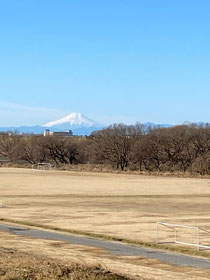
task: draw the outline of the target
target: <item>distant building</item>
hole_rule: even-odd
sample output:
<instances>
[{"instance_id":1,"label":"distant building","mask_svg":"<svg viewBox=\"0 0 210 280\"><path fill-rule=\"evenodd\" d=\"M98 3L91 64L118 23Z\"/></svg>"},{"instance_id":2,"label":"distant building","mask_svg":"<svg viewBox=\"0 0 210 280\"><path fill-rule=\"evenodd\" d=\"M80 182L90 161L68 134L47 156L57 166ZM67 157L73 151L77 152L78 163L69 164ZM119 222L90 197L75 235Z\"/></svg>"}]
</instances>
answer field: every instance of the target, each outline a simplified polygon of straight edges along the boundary
<instances>
[{"instance_id":1,"label":"distant building","mask_svg":"<svg viewBox=\"0 0 210 280\"><path fill-rule=\"evenodd\" d=\"M12 136L14 134L11 132L0 132L0 136Z\"/></svg>"},{"instance_id":2,"label":"distant building","mask_svg":"<svg viewBox=\"0 0 210 280\"><path fill-rule=\"evenodd\" d=\"M44 134L44 136L49 136L64 137L69 137L73 136L73 132L70 130L66 132L62 131L57 132L53 132L48 129L45 129Z\"/></svg>"}]
</instances>

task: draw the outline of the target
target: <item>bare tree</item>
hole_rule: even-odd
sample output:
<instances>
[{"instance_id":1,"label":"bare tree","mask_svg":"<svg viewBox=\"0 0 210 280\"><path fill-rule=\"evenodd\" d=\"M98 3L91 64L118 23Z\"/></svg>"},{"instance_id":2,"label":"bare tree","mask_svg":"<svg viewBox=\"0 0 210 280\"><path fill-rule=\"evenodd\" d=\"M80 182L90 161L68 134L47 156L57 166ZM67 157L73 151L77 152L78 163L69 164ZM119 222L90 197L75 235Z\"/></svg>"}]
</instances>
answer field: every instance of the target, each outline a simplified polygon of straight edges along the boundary
<instances>
[{"instance_id":1,"label":"bare tree","mask_svg":"<svg viewBox=\"0 0 210 280\"><path fill-rule=\"evenodd\" d=\"M33 164L46 161L48 156L46 148L44 146L44 139L41 135L41 137L37 137L37 136L32 135L29 137L23 137L20 147L20 159L22 160L30 163Z\"/></svg>"},{"instance_id":2,"label":"bare tree","mask_svg":"<svg viewBox=\"0 0 210 280\"><path fill-rule=\"evenodd\" d=\"M72 138L52 137L45 137L45 148L47 149L49 157L58 165L59 164L77 164L78 162L78 158L77 158L79 154L77 142L73 139Z\"/></svg>"},{"instance_id":3,"label":"bare tree","mask_svg":"<svg viewBox=\"0 0 210 280\"><path fill-rule=\"evenodd\" d=\"M12 163L16 162L19 158L20 154L19 153L19 149L21 138L19 135L7 134L9 135L2 135L0 138L0 156L7 158L11 163Z\"/></svg>"},{"instance_id":4,"label":"bare tree","mask_svg":"<svg viewBox=\"0 0 210 280\"><path fill-rule=\"evenodd\" d=\"M132 137L131 133L133 129L122 124L117 124L119 125L114 125L106 129L99 131L94 134L93 143L93 147L95 154L99 161L109 163L116 166L117 170L119 168L123 171L128 165L130 157Z\"/></svg>"}]
</instances>

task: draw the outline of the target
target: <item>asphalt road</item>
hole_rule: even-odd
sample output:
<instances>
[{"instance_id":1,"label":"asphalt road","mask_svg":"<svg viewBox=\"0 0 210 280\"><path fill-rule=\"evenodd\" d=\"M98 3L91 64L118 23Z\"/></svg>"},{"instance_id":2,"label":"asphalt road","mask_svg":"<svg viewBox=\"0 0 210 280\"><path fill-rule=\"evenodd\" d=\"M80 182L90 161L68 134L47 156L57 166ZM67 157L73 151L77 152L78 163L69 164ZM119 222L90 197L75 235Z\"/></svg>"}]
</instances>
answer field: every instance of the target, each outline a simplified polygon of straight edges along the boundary
<instances>
[{"instance_id":1,"label":"asphalt road","mask_svg":"<svg viewBox=\"0 0 210 280\"><path fill-rule=\"evenodd\" d=\"M96 239L94 238L79 236L71 234L67 234L59 232L27 228L25 227L7 224L0 223L0 230L8 232L14 234L18 235L31 237L35 238L51 240L62 241L72 244L83 245L93 247L101 248L106 250L110 255L121 256L134 256L145 257L151 259L158 259L165 263L169 263L173 265L182 266L187 266L201 268L210 268L210 260L205 259L201 258L188 256L167 252L159 251L159 250L137 247L138 246L124 244L115 242Z\"/></svg>"}]
</instances>

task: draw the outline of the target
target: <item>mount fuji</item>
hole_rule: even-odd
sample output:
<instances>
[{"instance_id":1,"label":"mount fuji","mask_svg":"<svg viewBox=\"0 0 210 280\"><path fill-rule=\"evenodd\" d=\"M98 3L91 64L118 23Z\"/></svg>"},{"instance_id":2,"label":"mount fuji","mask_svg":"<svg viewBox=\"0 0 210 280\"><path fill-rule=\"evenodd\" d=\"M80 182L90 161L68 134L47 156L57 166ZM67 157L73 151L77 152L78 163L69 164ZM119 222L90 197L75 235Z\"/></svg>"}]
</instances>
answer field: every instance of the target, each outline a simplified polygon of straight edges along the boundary
<instances>
[{"instance_id":1,"label":"mount fuji","mask_svg":"<svg viewBox=\"0 0 210 280\"><path fill-rule=\"evenodd\" d=\"M82 114L80 113L72 113L58 120L52 121L45 124L42 126L51 128L54 127L64 129L69 129L69 127L86 127L97 126L98 124L94 121L88 118Z\"/></svg>"},{"instance_id":2,"label":"mount fuji","mask_svg":"<svg viewBox=\"0 0 210 280\"><path fill-rule=\"evenodd\" d=\"M102 125L92 120L80 113L72 113L62 118L57 120L51 121L42 125L31 126L9 127L0 127L0 132L14 131L18 133L25 134L23 133L34 134L41 134L43 133L45 129L50 129L50 131L54 132L61 131L65 131L72 130L73 134L76 135L89 135L94 131L99 130L104 128L105 126Z\"/></svg>"},{"instance_id":3,"label":"mount fuji","mask_svg":"<svg viewBox=\"0 0 210 280\"><path fill-rule=\"evenodd\" d=\"M102 125L92 120L80 113L72 113L60 119L53 121L51 121L43 125L44 128L48 128L52 131L63 130L61 131L72 130L75 135L90 135L93 131L98 130L104 128Z\"/></svg>"}]
</instances>

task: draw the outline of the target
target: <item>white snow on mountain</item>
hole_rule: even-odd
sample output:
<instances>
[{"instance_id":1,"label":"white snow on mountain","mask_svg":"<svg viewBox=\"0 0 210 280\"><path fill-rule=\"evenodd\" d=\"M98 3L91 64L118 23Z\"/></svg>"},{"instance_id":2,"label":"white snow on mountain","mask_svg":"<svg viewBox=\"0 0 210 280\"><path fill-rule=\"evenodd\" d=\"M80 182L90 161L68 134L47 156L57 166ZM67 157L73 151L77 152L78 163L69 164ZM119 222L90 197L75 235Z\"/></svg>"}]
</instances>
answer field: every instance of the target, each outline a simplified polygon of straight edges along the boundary
<instances>
[{"instance_id":1,"label":"white snow on mountain","mask_svg":"<svg viewBox=\"0 0 210 280\"><path fill-rule=\"evenodd\" d=\"M97 124L93 121L82 114L80 113L72 113L58 120L52 121L47 123L42 126L47 127L56 127L65 125L74 126L80 126L89 127Z\"/></svg>"}]
</instances>

